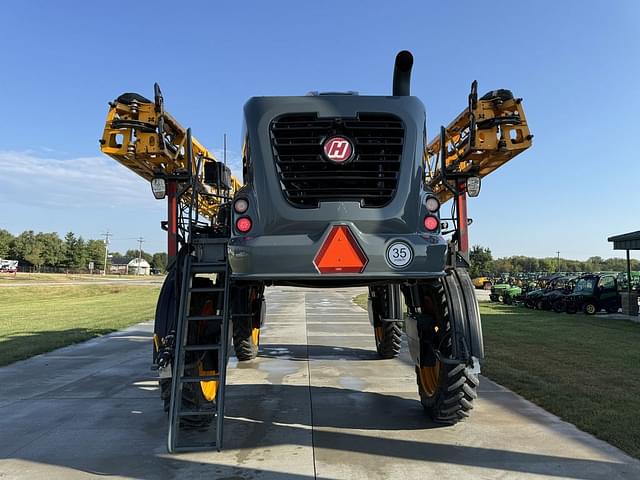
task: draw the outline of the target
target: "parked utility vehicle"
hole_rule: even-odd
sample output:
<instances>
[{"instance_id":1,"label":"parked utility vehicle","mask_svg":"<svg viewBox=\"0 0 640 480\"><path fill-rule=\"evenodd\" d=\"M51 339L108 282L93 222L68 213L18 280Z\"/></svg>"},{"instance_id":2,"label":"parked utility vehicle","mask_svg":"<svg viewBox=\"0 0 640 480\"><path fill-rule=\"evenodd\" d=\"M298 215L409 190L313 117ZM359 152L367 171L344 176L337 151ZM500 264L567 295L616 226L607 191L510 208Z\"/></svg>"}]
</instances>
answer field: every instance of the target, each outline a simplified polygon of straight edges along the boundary
<instances>
[{"instance_id":1,"label":"parked utility vehicle","mask_svg":"<svg viewBox=\"0 0 640 480\"><path fill-rule=\"evenodd\" d=\"M609 313L617 313L621 306L621 302L616 275L612 274L599 275L594 274L592 275L584 275L577 280L575 288L572 293L565 297L566 306L564 310L568 313L574 313L581 311L589 315L593 315L604 309Z\"/></svg>"}]
</instances>

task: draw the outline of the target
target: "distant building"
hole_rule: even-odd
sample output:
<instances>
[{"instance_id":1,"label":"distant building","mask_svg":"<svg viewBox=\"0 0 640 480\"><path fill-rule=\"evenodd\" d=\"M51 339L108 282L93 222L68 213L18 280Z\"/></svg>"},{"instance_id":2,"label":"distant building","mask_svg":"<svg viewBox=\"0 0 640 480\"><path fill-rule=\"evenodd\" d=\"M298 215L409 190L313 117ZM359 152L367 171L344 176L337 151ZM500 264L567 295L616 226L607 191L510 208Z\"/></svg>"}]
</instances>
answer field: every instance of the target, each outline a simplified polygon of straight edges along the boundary
<instances>
[{"instance_id":1,"label":"distant building","mask_svg":"<svg viewBox=\"0 0 640 480\"><path fill-rule=\"evenodd\" d=\"M111 261L109 268L109 274L117 274L124 275L128 273L128 266L130 259L126 258L119 258Z\"/></svg>"},{"instance_id":2,"label":"distant building","mask_svg":"<svg viewBox=\"0 0 640 480\"><path fill-rule=\"evenodd\" d=\"M150 275L151 271L150 264L144 259L133 258L127 265L128 268L127 273L133 275Z\"/></svg>"}]
</instances>

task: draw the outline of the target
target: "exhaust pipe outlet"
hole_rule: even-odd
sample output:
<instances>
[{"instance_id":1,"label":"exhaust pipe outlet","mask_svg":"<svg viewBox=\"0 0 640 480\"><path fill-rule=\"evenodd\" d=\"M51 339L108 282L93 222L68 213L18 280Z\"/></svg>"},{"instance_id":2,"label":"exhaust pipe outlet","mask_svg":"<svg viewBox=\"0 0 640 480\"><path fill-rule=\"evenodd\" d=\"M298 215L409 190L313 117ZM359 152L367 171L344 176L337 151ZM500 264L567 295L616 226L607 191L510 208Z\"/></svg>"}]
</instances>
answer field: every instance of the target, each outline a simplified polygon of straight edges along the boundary
<instances>
[{"instance_id":1,"label":"exhaust pipe outlet","mask_svg":"<svg viewBox=\"0 0 640 480\"><path fill-rule=\"evenodd\" d=\"M393 77L393 96L410 96L410 84L411 72L413 64L413 55L408 50L403 50L396 55Z\"/></svg>"}]
</instances>

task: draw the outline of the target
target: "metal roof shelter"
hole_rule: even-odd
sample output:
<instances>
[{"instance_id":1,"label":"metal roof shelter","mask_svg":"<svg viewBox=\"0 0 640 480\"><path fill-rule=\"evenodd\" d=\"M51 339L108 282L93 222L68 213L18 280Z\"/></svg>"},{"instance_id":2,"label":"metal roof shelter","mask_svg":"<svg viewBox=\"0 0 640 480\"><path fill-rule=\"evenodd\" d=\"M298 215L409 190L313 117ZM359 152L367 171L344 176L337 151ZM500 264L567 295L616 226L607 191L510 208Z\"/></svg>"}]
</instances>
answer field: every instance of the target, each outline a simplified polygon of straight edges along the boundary
<instances>
[{"instance_id":1,"label":"metal roof shelter","mask_svg":"<svg viewBox=\"0 0 640 480\"><path fill-rule=\"evenodd\" d=\"M614 246L613 245L614 250L626 250L627 266L628 287L628 291L631 292L631 273L630 250L640 250L640 231L637 231L628 233L609 237L607 241L613 242Z\"/></svg>"}]
</instances>

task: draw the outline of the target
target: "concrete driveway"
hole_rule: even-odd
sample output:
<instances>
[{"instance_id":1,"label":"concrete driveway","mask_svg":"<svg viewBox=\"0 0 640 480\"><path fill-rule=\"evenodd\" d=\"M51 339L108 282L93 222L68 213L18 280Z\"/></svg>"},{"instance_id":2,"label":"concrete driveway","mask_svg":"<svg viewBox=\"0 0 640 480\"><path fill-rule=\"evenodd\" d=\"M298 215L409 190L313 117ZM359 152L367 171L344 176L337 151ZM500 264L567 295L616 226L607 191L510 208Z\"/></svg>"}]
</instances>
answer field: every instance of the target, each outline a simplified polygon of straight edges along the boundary
<instances>
[{"instance_id":1,"label":"concrete driveway","mask_svg":"<svg viewBox=\"0 0 640 480\"><path fill-rule=\"evenodd\" d=\"M151 478L264 479L295 480L326 479L493 479L504 478L640 479L640 462L580 431L494 383L483 378L480 397L470 420L452 427L440 427L427 421L417 400L414 372L405 350L399 360L377 360L366 313L350 302L357 290L332 291L282 288L268 290L268 321L263 333L260 359L239 365L232 360L230 368L224 452L172 455L166 453L166 424L150 363L150 322L128 330L44 355L0 369L0 479L100 478L106 476L146 479Z\"/></svg>"}]
</instances>

